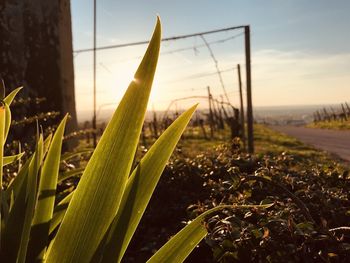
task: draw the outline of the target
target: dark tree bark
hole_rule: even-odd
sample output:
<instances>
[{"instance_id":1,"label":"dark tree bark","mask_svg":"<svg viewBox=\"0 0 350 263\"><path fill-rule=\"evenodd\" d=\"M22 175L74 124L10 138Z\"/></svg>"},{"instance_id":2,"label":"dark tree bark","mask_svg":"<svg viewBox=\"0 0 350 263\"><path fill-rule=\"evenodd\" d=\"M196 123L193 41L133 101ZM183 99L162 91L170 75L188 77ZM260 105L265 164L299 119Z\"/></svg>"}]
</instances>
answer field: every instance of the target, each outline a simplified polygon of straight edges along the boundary
<instances>
[{"instance_id":1,"label":"dark tree bark","mask_svg":"<svg viewBox=\"0 0 350 263\"><path fill-rule=\"evenodd\" d=\"M66 113L70 113L71 118L67 125L67 132L75 130L77 126L77 122L75 104L72 38L70 4L70 0L0 0L0 75L4 80L8 91L24 85L24 89L20 92L22 97L30 96L35 97L45 97L48 101L42 105L40 109L42 112L55 110L60 112L62 116ZM33 114L29 108L27 114Z\"/></svg>"}]
</instances>

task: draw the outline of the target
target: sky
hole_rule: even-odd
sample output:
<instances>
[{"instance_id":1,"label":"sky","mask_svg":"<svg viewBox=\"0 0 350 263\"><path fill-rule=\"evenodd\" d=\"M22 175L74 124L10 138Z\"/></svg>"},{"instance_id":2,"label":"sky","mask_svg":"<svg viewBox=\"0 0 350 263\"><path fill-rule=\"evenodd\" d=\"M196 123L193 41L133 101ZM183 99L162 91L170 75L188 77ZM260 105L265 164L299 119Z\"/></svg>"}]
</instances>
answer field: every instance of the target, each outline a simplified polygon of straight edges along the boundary
<instances>
[{"instance_id":1,"label":"sky","mask_svg":"<svg viewBox=\"0 0 350 263\"><path fill-rule=\"evenodd\" d=\"M343 102L350 99L350 35L349 31L350 19L350 1L344 0L331 1L321 0L222 0L218 1L208 0L145 0L141 1L97 0L97 46L112 45L146 40L150 39L155 23L157 14L162 18L163 38L241 25L251 25L252 73L253 106L307 105L314 104L334 104ZM208 49L200 37L161 43L161 53L149 105L149 109L162 110L167 109L173 100L190 96L206 96L208 85L214 97L220 99L224 92ZM131 80L146 48L146 45L101 51L97 52L97 102L98 114L116 107ZM205 36L205 40L209 43L222 74L223 82L231 103L238 106L239 100L236 64L241 64L244 90L245 82L244 36L241 29ZM74 54L76 100L79 117L91 115L93 98L92 52ZM71 0L74 51L91 47L93 43L93 0ZM200 99L182 100L172 104L171 108L181 110L199 101L201 108L207 108L207 100Z\"/></svg>"}]
</instances>

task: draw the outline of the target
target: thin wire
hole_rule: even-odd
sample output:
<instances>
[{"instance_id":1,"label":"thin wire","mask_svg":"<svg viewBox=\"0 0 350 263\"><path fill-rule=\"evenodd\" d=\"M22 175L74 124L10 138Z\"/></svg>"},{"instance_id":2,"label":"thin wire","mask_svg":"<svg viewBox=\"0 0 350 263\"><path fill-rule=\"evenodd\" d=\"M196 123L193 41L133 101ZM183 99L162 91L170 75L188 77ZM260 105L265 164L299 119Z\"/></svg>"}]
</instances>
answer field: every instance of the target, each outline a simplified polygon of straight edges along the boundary
<instances>
[{"instance_id":1,"label":"thin wire","mask_svg":"<svg viewBox=\"0 0 350 263\"><path fill-rule=\"evenodd\" d=\"M217 72L217 74L219 78L222 88L228 103L230 104L230 101L226 91L225 87L221 73L221 72L219 68L217 59L216 59L212 50L210 46L203 35L200 35L200 36L204 42L207 47L212 58L214 62Z\"/></svg>"},{"instance_id":2,"label":"thin wire","mask_svg":"<svg viewBox=\"0 0 350 263\"><path fill-rule=\"evenodd\" d=\"M96 15L96 0L94 0L94 21L94 26L93 31L94 29L93 36L93 129L96 130L96 119L97 115L96 110L96 26L97 22ZM95 148L97 144L97 142L96 133L94 133L93 141L94 145Z\"/></svg>"},{"instance_id":3,"label":"thin wire","mask_svg":"<svg viewBox=\"0 0 350 263\"><path fill-rule=\"evenodd\" d=\"M242 29L246 27L243 24L242 26L238 26L225 28L214 30L203 32L196 33L185 35L176 36L167 38L164 38L160 41L171 41L188 38L198 36L204 35L211 34L228 31L238 29ZM149 40L145 41L143 41L127 43L124 44L112 45L97 47L96 49L97 51L111 49L121 48L130 46L134 46L148 44ZM95 49L88 48L86 49L79 49L72 52L78 53L89 52L90 52L94 50Z\"/></svg>"},{"instance_id":4,"label":"thin wire","mask_svg":"<svg viewBox=\"0 0 350 263\"><path fill-rule=\"evenodd\" d=\"M196 45L194 46L181 48L167 51L163 52L160 52L161 55L168 54L190 50L196 49L199 48L206 47L205 43L200 45ZM208 44L213 45L211 44L216 44L223 43L236 38L244 34L245 33L239 33L239 34L226 38L217 40L217 41L208 42Z\"/></svg>"},{"instance_id":5,"label":"thin wire","mask_svg":"<svg viewBox=\"0 0 350 263\"><path fill-rule=\"evenodd\" d=\"M184 81L194 79L201 78L209 76L215 75L218 73L216 72L212 72L208 73L203 73L191 75L187 77L180 79L170 81L160 82L160 84L170 83ZM207 88L198 87L196 88L190 88L182 89L178 90L177 88L176 92L181 91L192 91L203 90ZM232 72L232 70L236 70L235 66L234 68L230 68L223 70L219 71L222 73ZM230 92L226 93L229 95L230 94L238 93L238 91L232 91L234 92ZM99 65L104 68L105 65L101 63ZM111 71L107 68L104 69L109 72ZM171 100L165 100L162 102L166 101L167 102ZM243 90L244 94L246 91L247 90ZM225 94L221 94L219 95L223 95ZM81 92L80 94L82 94ZM98 116L98 113L97 114Z\"/></svg>"},{"instance_id":6,"label":"thin wire","mask_svg":"<svg viewBox=\"0 0 350 263\"><path fill-rule=\"evenodd\" d=\"M113 74L111 70L105 65L101 62L98 64L109 73L112 74Z\"/></svg>"},{"instance_id":7,"label":"thin wire","mask_svg":"<svg viewBox=\"0 0 350 263\"><path fill-rule=\"evenodd\" d=\"M168 81L162 82L160 83L171 83L183 81L194 79L201 78L209 76L216 75L218 74L218 71L215 72L205 73L191 75L184 78L179 79L175 80ZM227 69L219 71L220 73L233 72L231 71L236 69L234 68L231 68Z\"/></svg>"},{"instance_id":8,"label":"thin wire","mask_svg":"<svg viewBox=\"0 0 350 263\"><path fill-rule=\"evenodd\" d=\"M206 47L205 43L200 45L189 46L187 47L181 48L160 52L160 55L167 55L175 53L183 52L189 50L196 50L197 48L201 48ZM217 40L217 41L208 42L210 45L215 44L221 44L234 39L240 36L244 35L244 33L240 33L230 37ZM110 61L109 64L122 63L142 58L144 56L135 56L135 57L119 60ZM74 56L74 58L78 56L81 53L75 53Z\"/></svg>"}]
</instances>

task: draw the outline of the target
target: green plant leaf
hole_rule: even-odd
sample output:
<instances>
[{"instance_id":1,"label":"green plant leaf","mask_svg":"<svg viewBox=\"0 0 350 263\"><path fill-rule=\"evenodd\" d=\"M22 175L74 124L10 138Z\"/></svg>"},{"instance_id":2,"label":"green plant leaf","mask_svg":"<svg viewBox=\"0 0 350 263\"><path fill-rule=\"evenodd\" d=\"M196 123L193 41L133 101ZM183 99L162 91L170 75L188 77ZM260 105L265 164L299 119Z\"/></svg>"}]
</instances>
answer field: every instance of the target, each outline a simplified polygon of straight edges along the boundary
<instances>
[{"instance_id":1,"label":"green plant leaf","mask_svg":"<svg viewBox=\"0 0 350 263\"><path fill-rule=\"evenodd\" d=\"M185 128L190 120L195 110L197 105L195 105L179 117L159 138L149 150L135 169L129 179L126 187L118 213L113 222L103 255L103 262L120 262L138 225L150 199L162 173L168 160L172 153Z\"/></svg>"},{"instance_id":2,"label":"green plant leaf","mask_svg":"<svg viewBox=\"0 0 350 263\"><path fill-rule=\"evenodd\" d=\"M38 198L35 213L33 219L29 248L28 261L37 260L41 261L43 258L46 250L48 239L50 223L53 213L55 198L58 177L60 160L64 130L68 115L66 115L61 122L56 131L53 137L45 159L43 163L40 178L38 192Z\"/></svg>"},{"instance_id":3,"label":"green plant leaf","mask_svg":"<svg viewBox=\"0 0 350 263\"><path fill-rule=\"evenodd\" d=\"M23 87L20 87L14 90L4 98L4 102L8 105L10 106L13 100L17 94Z\"/></svg>"},{"instance_id":4,"label":"green plant leaf","mask_svg":"<svg viewBox=\"0 0 350 263\"><path fill-rule=\"evenodd\" d=\"M66 153L61 156L61 161L66 161L70 159L83 154L92 153L94 149L88 148L87 149L83 149L76 152L70 152Z\"/></svg>"},{"instance_id":5,"label":"green plant leaf","mask_svg":"<svg viewBox=\"0 0 350 263\"><path fill-rule=\"evenodd\" d=\"M26 246L28 241L32 218L35 205L37 176L40 162L40 152L42 149L42 144L39 140L37 149L34 154L22 169L19 175L24 174L20 177L23 178L22 183L16 186L19 187L18 192L15 197L13 193L11 196L16 199L10 201L14 204L12 204L8 218L5 223L4 234L2 240L1 258L6 258L8 262L19 262L19 254L24 253L24 258L25 256Z\"/></svg>"},{"instance_id":6,"label":"green plant leaf","mask_svg":"<svg viewBox=\"0 0 350 263\"><path fill-rule=\"evenodd\" d=\"M1 106L0 104L0 237L1 239L2 231L2 227L3 221L2 216L2 212L3 203L2 205L3 199L3 192L2 188L3 174L3 162L4 150L3 146L5 142L4 133L5 135L5 120L6 108L6 104L2 104ZM1 243L0 246L1 248Z\"/></svg>"},{"instance_id":7,"label":"green plant leaf","mask_svg":"<svg viewBox=\"0 0 350 263\"><path fill-rule=\"evenodd\" d=\"M86 168L79 168L71 170L70 170L63 173L59 175L58 179L58 183L59 183L72 177L74 177L74 176L83 174L83 173L85 169Z\"/></svg>"},{"instance_id":8,"label":"green plant leaf","mask_svg":"<svg viewBox=\"0 0 350 263\"><path fill-rule=\"evenodd\" d=\"M19 160L24 154L24 152L23 152L21 153L20 153L16 155L11 156L7 156L3 157L3 166L5 166Z\"/></svg>"},{"instance_id":9,"label":"green plant leaf","mask_svg":"<svg viewBox=\"0 0 350 263\"><path fill-rule=\"evenodd\" d=\"M3 100L4 102L6 111L5 112L5 131L3 143L2 145L4 145L6 141L9 131L11 123L11 112L9 107L13 100L17 94L22 88L23 87L21 87L14 90Z\"/></svg>"},{"instance_id":10,"label":"green plant leaf","mask_svg":"<svg viewBox=\"0 0 350 263\"><path fill-rule=\"evenodd\" d=\"M49 233L51 234L57 227L61 222L66 212L68 206L70 202L73 195L74 191L69 194L56 205L58 206L55 206L54 211L50 224L50 228Z\"/></svg>"},{"instance_id":11,"label":"green plant leaf","mask_svg":"<svg viewBox=\"0 0 350 263\"><path fill-rule=\"evenodd\" d=\"M52 133L50 133L47 137L44 142L44 148L43 155L45 156L48 150L51 143L52 137Z\"/></svg>"},{"instance_id":12,"label":"green plant leaf","mask_svg":"<svg viewBox=\"0 0 350 263\"><path fill-rule=\"evenodd\" d=\"M31 229L32 221L36 204L37 190L37 185L39 170L42 162L43 154L43 137L44 136L40 135L37 143L36 150L29 166L28 175L27 195L26 200L27 205L25 213L23 228L21 236L21 240L17 258L17 263L24 263L26 259L27 251Z\"/></svg>"},{"instance_id":13,"label":"green plant leaf","mask_svg":"<svg viewBox=\"0 0 350 263\"><path fill-rule=\"evenodd\" d=\"M27 175L23 177L23 182L20 186L17 197L14 199L13 204L10 210L9 216L4 224L4 229L1 238L1 253L0 258L6 258L7 262L16 262L18 250L20 246L22 230L23 230L24 220L27 207L26 197L27 193L28 177Z\"/></svg>"},{"instance_id":14,"label":"green plant leaf","mask_svg":"<svg viewBox=\"0 0 350 263\"><path fill-rule=\"evenodd\" d=\"M30 162L32 157L27 160L20 170L18 174L10 183L5 191L5 194L7 198L8 200L13 192L14 197L16 197L22 184L24 180L24 178L27 174L29 167ZM51 141L52 136L51 134L45 139L44 144L44 148L43 155L44 157L48 149L49 145Z\"/></svg>"},{"instance_id":15,"label":"green plant leaf","mask_svg":"<svg viewBox=\"0 0 350 263\"><path fill-rule=\"evenodd\" d=\"M1 206L2 212L1 217L2 221L6 222L7 219L9 214L10 208L10 206L6 198L6 196L4 192L3 191L2 198L2 199L0 203L1 203L2 207ZM1 226L1 222L0 224Z\"/></svg>"},{"instance_id":16,"label":"green plant leaf","mask_svg":"<svg viewBox=\"0 0 350 263\"><path fill-rule=\"evenodd\" d=\"M159 54L161 31L161 27L158 19L154 33L144 57L131 83L99 142L85 170L77 187L55 238L48 251L47 262L89 262L117 212L131 168L134 155L136 151L142 127Z\"/></svg>"},{"instance_id":17,"label":"green plant leaf","mask_svg":"<svg viewBox=\"0 0 350 263\"><path fill-rule=\"evenodd\" d=\"M9 200L12 194L13 195L15 199L16 198L24 181L26 176L27 176L29 167L32 157L30 157L25 163L15 178L12 180L7 188L4 193L6 197L6 200Z\"/></svg>"},{"instance_id":18,"label":"green plant leaf","mask_svg":"<svg viewBox=\"0 0 350 263\"><path fill-rule=\"evenodd\" d=\"M8 134L10 129L11 121L11 112L8 104L6 102L5 105L5 125L4 138L3 145L5 145Z\"/></svg>"},{"instance_id":19,"label":"green plant leaf","mask_svg":"<svg viewBox=\"0 0 350 263\"><path fill-rule=\"evenodd\" d=\"M4 80L2 79L0 79L0 98L2 101L5 97L5 87Z\"/></svg>"},{"instance_id":20,"label":"green plant leaf","mask_svg":"<svg viewBox=\"0 0 350 263\"><path fill-rule=\"evenodd\" d=\"M203 213L186 226L174 236L152 256L147 262L152 263L164 262L169 263L178 263L183 262L186 258L202 239L206 236L207 232L206 228L203 224L205 218L220 210L226 209L245 208L267 208L273 206L270 204L268 205L226 205L218 206L207 211Z\"/></svg>"}]
</instances>

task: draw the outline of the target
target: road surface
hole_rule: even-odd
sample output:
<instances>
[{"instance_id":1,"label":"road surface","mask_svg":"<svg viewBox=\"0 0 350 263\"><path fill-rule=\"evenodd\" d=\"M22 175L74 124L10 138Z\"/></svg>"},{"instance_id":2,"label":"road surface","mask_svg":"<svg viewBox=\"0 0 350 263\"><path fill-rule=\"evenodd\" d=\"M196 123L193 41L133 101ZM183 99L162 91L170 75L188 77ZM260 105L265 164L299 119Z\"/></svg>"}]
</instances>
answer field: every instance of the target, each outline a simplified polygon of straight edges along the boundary
<instances>
[{"instance_id":1,"label":"road surface","mask_svg":"<svg viewBox=\"0 0 350 263\"><path fill-rule=\"evenodd\" d=\"M317 129L301 127L291 126L272 126L273 129L286 134L292 136L296 138L303 143L311 145L315 147L337 155L341 158L345 160L350 162L350 131L331 130L323 129Z\"/></svg>"}]
</instances>

